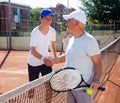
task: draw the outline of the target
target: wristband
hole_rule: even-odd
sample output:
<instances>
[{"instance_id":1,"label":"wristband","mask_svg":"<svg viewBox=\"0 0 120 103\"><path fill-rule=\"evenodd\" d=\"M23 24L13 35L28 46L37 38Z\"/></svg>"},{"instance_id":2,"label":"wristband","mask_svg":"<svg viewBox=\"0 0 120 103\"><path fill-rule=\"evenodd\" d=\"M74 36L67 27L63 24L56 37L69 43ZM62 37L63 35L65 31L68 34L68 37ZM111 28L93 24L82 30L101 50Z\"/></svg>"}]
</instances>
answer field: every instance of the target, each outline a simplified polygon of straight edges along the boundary
<instances>
[{"instance_id":1,"label":"wristband","mask_svg":"<svg viewBox=\"0 0 120 103\"><path fill-rule=\"evenodd\" d=\"M98 82L100 82L100 79L96 77L93 77L93 81Z\"/></svg>"},{"instance_id":2,"label":"wristband","mask_svg":"<svg viewBox=\"0 0 120 103\"><path fill-rule=\"evenodd\" d=\"M41 56L41 60L43 60L44 62L45 56Z\"/></svg>"}]
</instances>

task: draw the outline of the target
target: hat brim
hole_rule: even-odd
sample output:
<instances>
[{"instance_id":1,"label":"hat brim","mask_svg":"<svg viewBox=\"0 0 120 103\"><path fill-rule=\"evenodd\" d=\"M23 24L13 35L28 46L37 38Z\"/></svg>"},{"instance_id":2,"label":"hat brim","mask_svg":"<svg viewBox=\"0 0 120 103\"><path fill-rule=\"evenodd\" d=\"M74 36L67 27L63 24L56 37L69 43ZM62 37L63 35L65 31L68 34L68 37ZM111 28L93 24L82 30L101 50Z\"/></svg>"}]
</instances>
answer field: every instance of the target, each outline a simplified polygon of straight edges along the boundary
<instances>
[{"instance_id":1,"label":"hat brim","mask_svg":"<svg viewBox=\"0 0 120 103\"><path fill-rule=\"evenodd\" d=\"M54 16L54 14L49 14L42 16L41 14L40 17L45 17L50 16Z\"/></svg>"},{"instance_id":2,"label":"hat brim","mask_svg":"<svg viewBox=\"0 0 120 103\"><path fill-rule=\"evenodd\" d=\"M42 17L53 16L55 15L52 14L48 14L50 15L40 16Z\"/></svg>"},{"instance_id":3,"label":"hat brim","mask_svg":"<svg viewBox=\"0 0 120 103\"><path fill-rule=\"evenodd\" d=\"M71 18L70 15L63 15L63 17L66 21L67 20Z\"/></svg>"}]
</instances>

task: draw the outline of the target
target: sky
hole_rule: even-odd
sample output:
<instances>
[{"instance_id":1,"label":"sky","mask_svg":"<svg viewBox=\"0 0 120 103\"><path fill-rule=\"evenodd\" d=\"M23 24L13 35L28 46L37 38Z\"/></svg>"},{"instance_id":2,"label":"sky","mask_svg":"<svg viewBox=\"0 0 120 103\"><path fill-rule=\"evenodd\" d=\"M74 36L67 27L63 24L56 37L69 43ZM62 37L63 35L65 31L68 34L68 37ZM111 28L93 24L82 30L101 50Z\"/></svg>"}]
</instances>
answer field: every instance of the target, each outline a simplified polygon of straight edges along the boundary
<instances>
[{"instance_id":1,"label":"sky","mask_svg":"<svg viewBox=\"0 0 120 103\"><path fill-rule=\"evenodd\" d=\"M27 5L28 5L33 8L39 7L46 8L51 7L55 7L57 3L58 5L58 3L62 4L67 7L71 7L77 9L78 11L78 6L81 6L81 4L80 0L9 0L11 1L21 3Z\"/></svg>"}]
</instances>

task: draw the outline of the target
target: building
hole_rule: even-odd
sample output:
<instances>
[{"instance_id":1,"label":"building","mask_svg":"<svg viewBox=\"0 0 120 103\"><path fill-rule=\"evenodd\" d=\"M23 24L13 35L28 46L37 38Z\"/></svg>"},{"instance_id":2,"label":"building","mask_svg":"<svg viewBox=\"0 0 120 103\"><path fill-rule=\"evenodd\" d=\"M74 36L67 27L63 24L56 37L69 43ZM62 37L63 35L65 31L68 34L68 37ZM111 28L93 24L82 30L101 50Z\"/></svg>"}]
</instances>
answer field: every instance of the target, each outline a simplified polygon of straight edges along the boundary
<instances>
[{"instance_id":1,"label":"building","mask_svg":"<svg viewBox=\"0 0 120 103\"><path fill-rule=\"evenodd\" d=\"M21 31L27 31L30 24L30 17L29 19L30 15L30 11L31 9L28 5L24 5L16 3L11 2L10 6L9 3L10 2L2 1L4 2L0 2L0 36L5 36L6 33L6 36L9 30L9 19L10 19L9 17L9 12L10 14L11 16L11 23L10 21L11 25L11 30L13 35L17 35L17 31L23 30ZM10 8L11 10L11 12L10 12L9 11Z\"/></svg>"},{"instance_id":2,"label":"building","mask_svg":"<svg viewBox=\"0 0 120 103\"><path fill-rule=\"evenodd\" d=\"M61 31L60 25L64 25L64 20L62 16L63 15L68 14L76 9L72 8L68 8L66 7L62 4L57 4L56 7L52 8L54 7L50 8L53 12L55 14L53 18L53 22L52 25L57 31Z\"/></svg>"}]
</instances>

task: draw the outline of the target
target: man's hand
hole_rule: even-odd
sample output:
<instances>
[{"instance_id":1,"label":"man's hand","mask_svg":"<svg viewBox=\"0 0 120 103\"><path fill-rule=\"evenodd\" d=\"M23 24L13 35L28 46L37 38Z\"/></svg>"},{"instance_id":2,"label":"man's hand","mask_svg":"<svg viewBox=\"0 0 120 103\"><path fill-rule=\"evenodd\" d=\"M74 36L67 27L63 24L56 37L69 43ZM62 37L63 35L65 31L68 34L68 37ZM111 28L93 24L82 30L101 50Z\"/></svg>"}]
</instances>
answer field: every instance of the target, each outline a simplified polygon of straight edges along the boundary
<instances>
[{"instance_id":1,"label":"man's hand","mask_svg":"<svg viewBox=\"0 0 120 103\"><path fill-rule=\"evenodd\" d=\"M90 87L93 91L94 93L97 89L98 91L99 86L99 82L93 81L92 80Z\"/></svg>"},{"instance_id":2,"label":"man's hand","mask_svg":"<svg viewBox=\"0 0 120 103\"><path fill-rule=\"evenodd\" d=\"M44 60L44 64L47 66L52 66L53 64L52 57L46 57Z\"/></svg>"}]
</instances>

